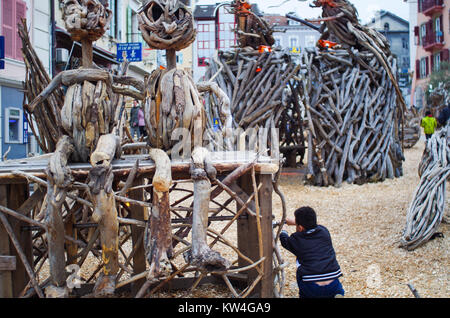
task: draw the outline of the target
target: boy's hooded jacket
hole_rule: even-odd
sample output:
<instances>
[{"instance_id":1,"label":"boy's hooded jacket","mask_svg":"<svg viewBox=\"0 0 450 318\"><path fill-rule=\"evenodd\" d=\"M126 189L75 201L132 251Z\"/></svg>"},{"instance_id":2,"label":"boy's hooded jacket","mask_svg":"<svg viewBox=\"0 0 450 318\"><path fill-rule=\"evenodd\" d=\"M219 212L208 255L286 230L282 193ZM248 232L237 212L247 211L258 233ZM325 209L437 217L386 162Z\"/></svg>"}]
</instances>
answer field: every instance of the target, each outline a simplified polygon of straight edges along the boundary
<instances>
[{"instance_id":1,"label":"boy's hooded jacket","mask_svg":"<svg viewBox=\"0 0 450 318\"><path fill-rule=\"evenodd\" d=\"M290 236L286 231L281 231L280 240L282 246L294 254L297 258L297 274L302 281L309 282L324 281L334 279L342 276L339 264L338 264L329 231L323 226L319 225L315 228L307 231L294 233Z\"/></svg>"}]
</instances>

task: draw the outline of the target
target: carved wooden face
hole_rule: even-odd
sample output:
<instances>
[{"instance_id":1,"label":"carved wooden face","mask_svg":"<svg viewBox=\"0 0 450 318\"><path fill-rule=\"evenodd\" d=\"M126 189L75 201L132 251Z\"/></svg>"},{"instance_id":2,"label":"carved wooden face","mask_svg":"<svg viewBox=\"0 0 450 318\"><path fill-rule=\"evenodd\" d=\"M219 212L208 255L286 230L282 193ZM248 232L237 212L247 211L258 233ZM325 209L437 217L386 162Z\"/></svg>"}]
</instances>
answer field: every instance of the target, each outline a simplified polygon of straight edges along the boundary
<instances>
[{"instance_id":1,"label":"carved wooden face","mask_svg":"<svg viewBox=\"0 0 450 318\"><path fill-rule=\"evenodd\" d=\"M138 17L141 31L144 39L148 44L152 48L165 50L169 49L180 50L190 45L195 39L196 32L194 29L193 19L191 11L179 0L149 0L144 5L140 11Z\"/></svg>"},{"instance_id":2,"label":"carved wooden face","mask_svg":"<svg viewBox=\"0 0 450 318\"><path fill-rule=\"evenodd\" d=\"M100 38L106 31L109 27L109 23L112 17L112 13L108 8L108 3L104 0L67 0L64 2L63 17L67 30L71 33L73 40L80 41L84 39L94 41Z\"/></svg>"}]
</instances>

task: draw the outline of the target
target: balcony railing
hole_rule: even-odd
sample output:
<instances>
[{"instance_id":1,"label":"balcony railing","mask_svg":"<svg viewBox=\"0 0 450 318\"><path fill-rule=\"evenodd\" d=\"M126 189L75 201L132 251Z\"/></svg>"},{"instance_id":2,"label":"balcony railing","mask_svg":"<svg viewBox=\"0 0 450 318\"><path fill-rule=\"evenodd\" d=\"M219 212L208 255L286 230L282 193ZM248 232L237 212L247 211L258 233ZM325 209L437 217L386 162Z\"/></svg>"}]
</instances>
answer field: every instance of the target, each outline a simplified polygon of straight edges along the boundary
<instances>
[{"instance_id":1,"label":"balcony railing","mask_svg":"<svg viewBox=\"0 0 450 318\"><path fill-rule=\"evenodd\" d=\"M442 31L436 31L438 32L433 32L423 37L422 38L422 45L426 51L431 51L435 49L439 49L443 47L444 46L443 39L443 35Z\"/></svg>"},{"instance_id":2,"label":"balcony railing","mask_svg":"<svg viewBox=\"0 0 450 318\"><path fill-rule=\"evenodd\" d=\"M429 16L433 15L433 14L442 10L444 6L443 0L422 0L421 9L422 13Z\"/></svg>"}]
</instances>

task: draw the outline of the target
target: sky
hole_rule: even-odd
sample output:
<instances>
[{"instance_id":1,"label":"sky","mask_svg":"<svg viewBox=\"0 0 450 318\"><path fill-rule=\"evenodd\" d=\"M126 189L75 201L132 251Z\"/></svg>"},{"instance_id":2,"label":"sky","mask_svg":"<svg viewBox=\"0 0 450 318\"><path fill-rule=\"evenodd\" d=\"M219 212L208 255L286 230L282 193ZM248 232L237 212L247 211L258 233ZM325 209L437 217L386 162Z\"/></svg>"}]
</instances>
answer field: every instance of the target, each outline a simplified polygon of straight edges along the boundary
<instances>
[{"instance_id":1,"label":"sky","mask_svg":"<svg viewBox=\"0 0 450 318\"><path fill-rule=\"evenodd\" d=\"M304 1L300 0L251 0L250 3L257 3L261 10L262 10L266 13L278 13L283 15L289 12L296 12L297 16L304 18L315 18L321 15L321 8L310 8L309 5L313 0L308 0ZM409 4L401 0L350 0L355 6L358 11L360 19L364 23L368 23L373 16L375 12L382 9L393 13L406 20L409 20ZM225 2L221 0L199 0L198 4L213 4L219 2Z\"/></svg>"}]
</instances>

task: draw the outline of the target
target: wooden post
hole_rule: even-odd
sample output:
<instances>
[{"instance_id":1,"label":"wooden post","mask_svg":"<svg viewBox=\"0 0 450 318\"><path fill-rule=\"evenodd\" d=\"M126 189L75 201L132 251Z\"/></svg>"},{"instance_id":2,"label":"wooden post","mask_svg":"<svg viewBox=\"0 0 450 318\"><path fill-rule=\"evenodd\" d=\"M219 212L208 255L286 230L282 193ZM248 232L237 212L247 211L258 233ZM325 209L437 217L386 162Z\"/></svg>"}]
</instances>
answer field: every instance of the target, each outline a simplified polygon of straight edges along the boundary
<instances>
[{"instance_id":1,"label":"wooden post","mask_svg":"<svg viewBox=\"0 0 450 318\"><path fill-rule=\"evenodd\" d=\"M67 265L72 264L77 264L78 245L68 240L67 239L65 243L66 247L67 257ZM65 235L72 237L76 240L78 239L77 235L77 231L74 227L75 222L76 223L75 215L74 211L68 218L64 226L65 228ZM78 206L78 203L74 205Z\"/></svg>"},{"instance_id":2,"label":"wooden post","mask_svg":"<svg viewBox=\"0 0 450 318\"><path fill-rule=\"evenodd\" d=\"M170 50L166 50L167 69L168 70L175 69L176 67L176 50L172 50L168 49Z\"/></svg>"},{"instance_id":3,"label":"wooden post","mask_svg":"<svg viewBox=\"0 0 450 318\"><path fill-rule=\"evenodd\" d=\"M272 238L272 190L271 175L256 175L257 182L262 182L262 186L258 194L261 218L260 223L262 232L264 264L264 274L261 280L256 287L250 297L255 296L261 298L269 298L273 297L272 257L273 253ZM247 214L248 219L239 219L237 223L238 229L238 247L240 251L254 261L260 260L258 244L258 232L256 219L254 216ZM239 183L242 189L248 194L253 193L253 188L251 178L251 174L249 172L240 178ZM250 284L259 276L255 268L248 272L248 283ZM246 261L240 258L239 261L239 266L245 266L250 265ZM238 211L241 207L237 205Z\"/></svg>"},{"instance_id":4,"label":"wooden post","mask_svg":"<svg viewBox=\"0 0 450 318\"><path fill-rule=\"evenodd\" d=\"M9 190L7 196L7 207L25 215L28 216L30 211L19 211L19 209L28 197L29 193L28 188L28 184L13 184L8 186ZM17 258L16 270L11 273L11 277L13 284L13 297L18 297L22 290L27 286L29 279L26 269L15 248L11 246L10 249L10 255ZM32 259L32 247L31 232L23 231L22 232L21 227L28 224L15 218L8 218L8 219L15 234L18 239L24 253L28 260L29 264L33 264Z\"/></svg>"},{"instance_id":5,"label":"wooden post","mask_svg":"<svg viewBox=\"0 0 450 318\"><path fill-rule=\"evenodd\" d=\"M260 298L270 298L274 296L273 291L274 286L273 275L273 239L272 216L272 194L273 190L272 181L272 174L261 174L256 176L257 181L263 184L258 193L261 218L261 223L263 246L263 254L265 258L264 263L264 274L260 284Z\"/></svg>"},{"instance_id":6,"label":"wooden post","mask_svg":"<svg viewBox=\"0 0 450 318\"><path fill-rule=\"evenodd\" d=\"M133 247L139 246L136 250L133 256L133 275L136 275L145 271L146 267L145 250L143 242L143 235L144 229L135 225L131 225L132 241ZM144 221L145 212L144 207L136 205L130 205L130 218L137 220ZM135 200L144 201L144 189L137 189L129 192L129 198ZM133 283L131 289L133 295L136 295L142 286L145 281L145 277ZM133 186L141 185L145 183L143 178L136 178L134 182Z\"/></svg>"},{"instance_id":7,"label":"wooden post","mask_svg":"<svg viewBox=\"0 0 450 318\"><path fill-rule=\"evenodd\" d=\"M93 60L93 44L91 40L82 40L82 66L85 68L92 68Z\"/></svg>"},{"instance_id":8,"label":"wooden post","mask_svg":"<svg viewBox=\"0 0 450 318\"><path fill-rule=\"evenodd\" d=\"M11 271L0 271L0 298L13 298L13 290L12 275ZM0 221L0 255L11 255L9 238L7 233ZM0 205L7 206L7 185L0 185Z\"/></svg>"}]
</instances>

